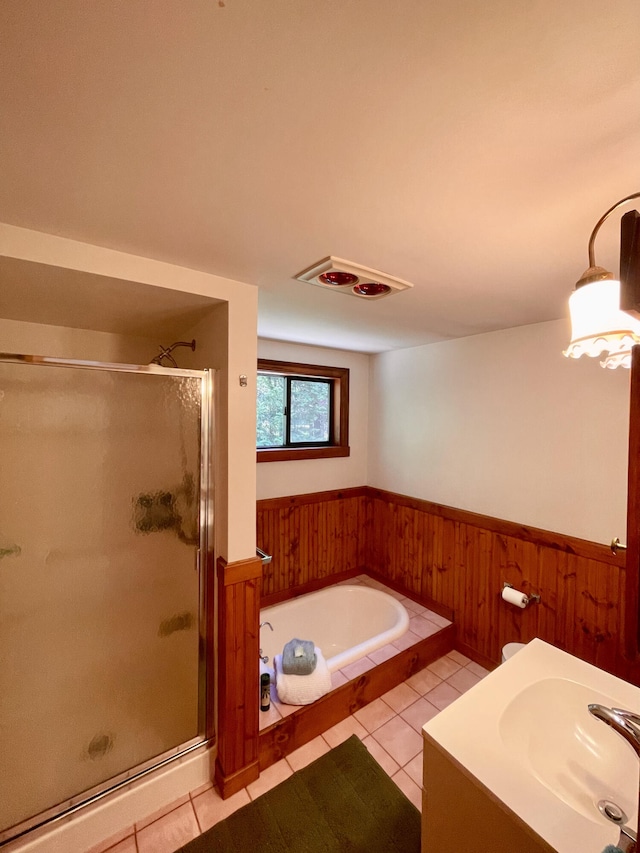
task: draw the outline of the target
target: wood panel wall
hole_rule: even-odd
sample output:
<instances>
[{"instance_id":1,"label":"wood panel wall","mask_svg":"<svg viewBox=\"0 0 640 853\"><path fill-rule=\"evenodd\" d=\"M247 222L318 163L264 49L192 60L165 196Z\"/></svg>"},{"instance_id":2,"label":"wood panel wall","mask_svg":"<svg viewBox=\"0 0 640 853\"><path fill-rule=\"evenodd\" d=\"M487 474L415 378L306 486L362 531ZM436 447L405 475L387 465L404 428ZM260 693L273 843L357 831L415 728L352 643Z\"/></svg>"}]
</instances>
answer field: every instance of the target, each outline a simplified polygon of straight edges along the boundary
<instances>
[{"instance_id":1,"label":"wood panel wall","mask_svg":"<svg viewBox=\"0 0 640 853\"><path fill-rule=\"evenodd\" d=\"M607 546L372 489L368 494L371 536L367 562L372 570L403 584L417 596L430 597L454 610L458 647L490 662L499 663L502 646L509 642L526 642L536 636L610 672L627 673L627 666L621 655L624 618L625 560L622 554L614 556ZM522 610L504 602L500 597L505 581L526 593L540 593L541 602Z\"/></svg>"},{"instance_id":2,"label":"wood panel wall","mask_svg":"<svg viewBox=\"0 0 640 853\"><path fill-rule=\"evenodd\" d=\"M528 640L536 636L622 677L638 679L623 654L624 640L625 554L613 555L607 546L366 487L338 492L326 492L258 502L258 545L274 557L263 576L263 602L268 604L350 574L368 571L418 599L453 610L457 632L456 647L480 662L498 664L504 643ZM527 593L540 593L541 603L522 610L505 603L500 596L505 581Z\"/></svg>"},{"instance_id":3,"label":"wood panel wall","mask_svg":"<svg viewBox=\"0 0 640 853\"><path fill-rule=\"evenodd\" d=\"M223 798L230 796L258 778L259 680L259 624L261 561L257 558L230 563L220 558L217 562L218 596L218 746L215 768L215 778Z\"/></svg>"},{"instance_id":4,"label":"wood panel wall","mask_svg":"<svg viewBox=\"0 0 640 853\"><path fill-rule=\"evenodd\" d=\"M367 525L366 487L345 490L325 492L259 501L257 505L257 546L272 557L272 561L263 567L262 590L262 606L270 605L296 594L318 588L331 580L366 571Z\"/></svg>"},{"instance_id":5,"label":"wood panel wall","mask_svg":"<svg viewBox=\"0 0 640 853\"><path fill-rule=\"evenodd\" d=\"M627 572L625 633L626 641L625 647L628 658L637 659L640 648L640 597L639 593L640 577L640 344L632 348L629 432L627 510L627 524L626 539L627 549L626 558ZM640 256L634 260L637 302L640 309Z\"/></svg>"}]
</instances>

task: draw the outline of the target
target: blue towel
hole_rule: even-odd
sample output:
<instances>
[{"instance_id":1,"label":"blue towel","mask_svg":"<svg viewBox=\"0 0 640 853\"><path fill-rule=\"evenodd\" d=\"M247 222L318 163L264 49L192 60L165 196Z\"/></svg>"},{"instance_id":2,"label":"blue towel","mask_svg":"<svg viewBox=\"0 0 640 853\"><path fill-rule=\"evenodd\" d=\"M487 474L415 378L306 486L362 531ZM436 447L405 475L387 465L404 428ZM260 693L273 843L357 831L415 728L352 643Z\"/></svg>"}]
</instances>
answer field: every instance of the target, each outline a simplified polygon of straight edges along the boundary
<instances>
[{"instance_id":1,"label":"blue towel","mask_svg":"<svg viewBox=\"0 0 640 853\"><path fill-rule=\"evenodd\" d=\"M315 650L314 641L302 640L294 638L284 646L282 657L282 670L284 674L291 675L310 675L315 669L317 661Z\"/></svg>"},{"instance_id":2,"label":"blue towel","mask_svg":"<svg viewBox=\"0 0 640 853\"><path fill-rule=\"evenodd\" d=\"M608 845L603 851L603 853L623 853L623 851L618 846L614 845Z\"/></svg>"}]
</instances>

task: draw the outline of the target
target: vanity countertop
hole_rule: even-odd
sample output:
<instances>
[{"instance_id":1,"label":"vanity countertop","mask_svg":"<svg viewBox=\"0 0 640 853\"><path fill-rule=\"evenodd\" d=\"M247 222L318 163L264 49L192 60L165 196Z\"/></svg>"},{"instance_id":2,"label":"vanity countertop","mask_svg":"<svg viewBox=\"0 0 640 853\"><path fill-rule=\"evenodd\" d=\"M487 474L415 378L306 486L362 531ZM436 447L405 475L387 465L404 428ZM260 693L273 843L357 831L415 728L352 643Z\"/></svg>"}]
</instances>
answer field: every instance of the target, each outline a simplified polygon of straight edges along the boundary
<instances>
[{"instance_id":1,"label":"vanity countertop","mask_svg":"<svg viewBox=\"0 0 640 853\"><path fill-rule=\"evenodd\" d=\"M458 765L529 826L541 838L560 853L600 853L608 845L618 842L619 829L599 813L596 803L600 798L611 798L623 805L629 816L629 824L635 828L640 764L632 748L611 728L591 716L586 706L591 702L640 711L640 689L536 638L422 727L424 738L451 757Z\"/></svg>"}]
</instances>

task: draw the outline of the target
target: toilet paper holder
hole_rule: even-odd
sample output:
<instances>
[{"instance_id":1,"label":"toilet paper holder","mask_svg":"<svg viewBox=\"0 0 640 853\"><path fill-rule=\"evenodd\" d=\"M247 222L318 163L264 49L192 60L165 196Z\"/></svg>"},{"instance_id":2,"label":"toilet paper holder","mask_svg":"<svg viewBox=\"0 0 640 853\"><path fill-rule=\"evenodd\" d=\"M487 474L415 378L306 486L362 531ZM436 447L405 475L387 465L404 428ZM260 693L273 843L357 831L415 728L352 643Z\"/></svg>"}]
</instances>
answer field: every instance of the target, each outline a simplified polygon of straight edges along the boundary
<instances>
[{"instance_id":1,"label":"toilet paper holder","mask_svg":"<svg viewBox=\"0 0 640 853\"><path fill-rule=\"evenodd\" d=\"M540 594L531 594L527 595L523 593L526 600L525 608L532 604L536 604L540 602L541 598ZM504 582L503 586L503 590L507 588L514 589L513 585L508 582Z\"/></svg>"}]
</instances>

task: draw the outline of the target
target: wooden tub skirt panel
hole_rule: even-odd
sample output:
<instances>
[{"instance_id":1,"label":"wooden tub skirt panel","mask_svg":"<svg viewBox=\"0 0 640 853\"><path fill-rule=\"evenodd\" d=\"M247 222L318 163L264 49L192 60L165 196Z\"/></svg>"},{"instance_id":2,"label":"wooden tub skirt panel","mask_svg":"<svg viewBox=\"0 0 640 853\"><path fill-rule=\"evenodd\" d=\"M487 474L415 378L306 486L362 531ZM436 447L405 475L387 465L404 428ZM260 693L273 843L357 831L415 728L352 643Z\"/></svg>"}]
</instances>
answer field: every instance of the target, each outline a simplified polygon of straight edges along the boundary
<instances>
[{"instance_id":1,"label":"wooden tub skirt panel","mask_svg":"<svg viewBox=\"0 0 640 853\"><path fill-rule=\"evenodd\" d=\"M419 642L345 684L340 686L312 704L302 707L259 733L259 766L261 772L278 761L404 681L409 677L452 650L455 644L455 625L449 625L430 637Z\"/></svg>"}]
</instances>

